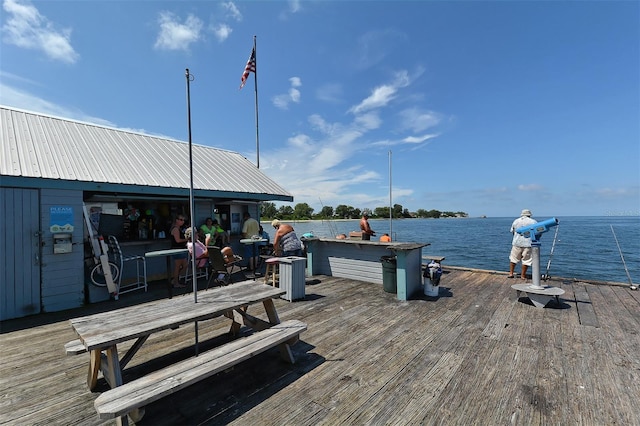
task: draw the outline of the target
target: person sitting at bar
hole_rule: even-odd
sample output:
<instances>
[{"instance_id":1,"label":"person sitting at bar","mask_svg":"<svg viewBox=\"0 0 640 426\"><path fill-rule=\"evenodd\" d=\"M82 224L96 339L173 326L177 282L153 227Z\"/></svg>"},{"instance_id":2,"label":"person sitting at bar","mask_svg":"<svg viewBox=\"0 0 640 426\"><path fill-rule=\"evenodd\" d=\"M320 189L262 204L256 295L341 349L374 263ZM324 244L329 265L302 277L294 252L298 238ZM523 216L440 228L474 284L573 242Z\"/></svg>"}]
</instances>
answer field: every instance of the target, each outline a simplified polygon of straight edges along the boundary
<instances>
[{"instance_id":1,"label":"person sitting at bar","mask_svg":"<svg viewBox=\"0 0 640 426\"><path fill-rule=\"evenodd\" d=\"M205 239L205 243L203 243L196 237L195 243L195 247L196 267L199 268L205 267L207 263L209 258L208 247L211 237L210 233ZM187 241L187 248L193 257L194 253L193 244L191 240L194 228L188 228L185 232L185 237Z\"/></svg>"}]
</instances>

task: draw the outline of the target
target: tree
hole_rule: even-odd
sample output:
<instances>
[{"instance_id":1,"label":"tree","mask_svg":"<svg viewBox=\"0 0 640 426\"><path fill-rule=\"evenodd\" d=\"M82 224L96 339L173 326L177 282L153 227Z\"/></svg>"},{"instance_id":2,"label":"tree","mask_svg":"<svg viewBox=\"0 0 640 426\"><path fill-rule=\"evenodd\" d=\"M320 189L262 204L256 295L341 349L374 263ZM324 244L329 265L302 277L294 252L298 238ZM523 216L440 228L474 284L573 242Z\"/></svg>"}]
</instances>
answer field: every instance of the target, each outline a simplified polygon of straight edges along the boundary
<instances>
[{"instance_id":1,"label":"tree","mask_svg":"<svg viewBox=\"0 0 640 426\"><path fill-rule=\"evenodd\" d=\"M313 215L313 211L314 209L310 207L307 203L299 203L295 205L293 215L294 215L294 219L303 220L311 219Z\"/></svg>"},{"instance_id":2,"label":"tree","mask_svg":"<svg viewBox=\"0 0 640 426\"><path fill-rule=\"evenodd\" d=\"M389 207L377 207L374 209L374 213L376 217L387 218L389 217Z\"/></svg>"},{"instance_id":3,"label":"tree","mask_svg":"<svg viewBox=\"0 0 640 426\"><path fill-rule=\"evenodd\" d=\"M333 207L329 206L323 206L321 211L320 212L317 216L319 218L332 218L334 214L334 210Z\"/></svg>"},{"instance_id":4,"label":"tree","mask_svg":"<svg viewBox=\"0 0 640 426\"><path fill-rule=\"evenodd\" d=\"M393 218L398 218L402 217L403 208L402 205L398 204L394 204L393 207Z\"/></svg>"},{"instance_id":5,"label":"tree","mask_svg":"<svg viewBox=\"0 0 640 426\"><path fill-rule=\"evenodd\" d=\"M277 213L277 210L274 203L270 202L262 202L261 205L260 210L260 214L261 218L270 219L275 218Z\"/></svg>"},{"instance_id":6,"label":"tree","mask_svg":"<svg viewBox=\"0 0 640 426\"><path fill-rule=\"evenodd\" d=\"M294 215L294 210L291 206L287 205L282 205L278 210L277 217L280 219L292 219Z\"/></svg>"},{"instance_id":7,"label":"tree","mask_svg":"<svg viewBox=\"0 0 640 426\"><path fill-rule=\"evenodd\" d=\"M353 207L341 204L336 207L335 212L335 216L339 218L344 219L351 218L351 213L353 209Z\"/></svg>"}]
</instances>

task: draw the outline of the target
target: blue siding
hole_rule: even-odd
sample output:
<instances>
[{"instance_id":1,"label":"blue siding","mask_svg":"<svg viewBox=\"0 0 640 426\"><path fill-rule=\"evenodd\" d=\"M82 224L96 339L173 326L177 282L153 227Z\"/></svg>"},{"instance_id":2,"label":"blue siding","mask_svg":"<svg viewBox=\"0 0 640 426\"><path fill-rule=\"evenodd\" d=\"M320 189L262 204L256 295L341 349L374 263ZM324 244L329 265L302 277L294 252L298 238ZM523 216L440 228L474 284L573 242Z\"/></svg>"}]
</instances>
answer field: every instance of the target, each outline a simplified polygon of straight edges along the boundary
<instances>
[{"instance_id":1,"label":"blue siding","mask_svg":"<svg viewBox=\"0 0 640 426\"><path fill-rule=\"evenodd\" d=\"M51 312L83 306L84 301L84 226L82 205L83 201L83 192L76 190L41 189L40 219L42 224L42 264L41 268L42 274L42 308L44 312ZM53 235L50 231L50 208L55 206L67 206L73 208L73 220L74 230L72 236L72 252L63 254L53 254Z\"/></svg>"},{"instance_id":2,"label":"blue siding","mask_svg":"<svg viewBox=\"0 0 640 426\"><path fill-rule=\"evenodd\" d=\"M2 238L0 242L0 320L20 317L39 313L41 309L40 297L39 236L40 225L38 213L38 191L12 188L0 188L0 229L2 229Z\"/></svg>"}]
</instances>

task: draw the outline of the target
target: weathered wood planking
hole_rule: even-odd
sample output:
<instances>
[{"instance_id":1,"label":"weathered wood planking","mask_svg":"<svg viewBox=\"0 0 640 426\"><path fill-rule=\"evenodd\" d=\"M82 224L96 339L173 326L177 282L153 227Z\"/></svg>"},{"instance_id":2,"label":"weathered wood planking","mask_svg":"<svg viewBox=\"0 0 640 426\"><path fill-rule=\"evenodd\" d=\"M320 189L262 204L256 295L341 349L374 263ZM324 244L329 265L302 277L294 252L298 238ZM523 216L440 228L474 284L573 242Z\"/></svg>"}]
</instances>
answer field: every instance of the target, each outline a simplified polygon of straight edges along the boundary
<instances>
[{"instance_id":1,"label":"weathered wood planking","mask_svg":"<svg viewBox=\"0 0 640 426\"><path fill-rule=\"evenodd\" d=\"M421 298L402 303L379 285L323 276L308 278L305 300L292 303L278 300L275 305L282 320L297 319L309 325L300 342L293 347L296 364L291 366L266 353L147 406L144 423L158 425L191 424L282 424L311 425L358 424L640 424L635 395L640 394L639 296L625 287L549 281L565 290L561 307L539 309L517 300L506 275L445 268L441 283L441 297L434 301ZM0 336L0 424L103 424L92 409L97 394L86 391L86 353L67 358L62 346L76 337L66 319L54 320L55 315L44 315L50 320L21 329L10 324ZM125 370L125 381L193 355L194 325L186 325L152 335ZM216 337L230 328L228 318L216 318L198 323L202 351L225 342L224 337ZM153 284L147 297L166 294L166 287ZM190 294L173 298L193 298Z\"/></svg>"},{"instance_id":2,"label":"weathered wood planking","mask_svg":"<svg viewBox=\"0 0 640 426\"><path fill-rule=\"evenodd\" d=\"M289 320L267 329L253 334L248 337L242 337L224 345L177 363L172 364L164 369L155 371L136 380L110 390L104 393L97 398L94 405L101 418L112 418L124 415L136 408L143 407L151 402L178 391L252 357L266 350L297 336L306 329L306 324L295 320Z\"/></svg>"},{"instance_id":3,"label":"weathered wood planking","mask_svg":"<svg viewBox=\"0 0 640 426\"><path fill-rule=\"evenodd\" d=\"M587 326L599 327L598 319L594 308L584 283L574 283L573 286L576 306L581 324Z\"/></svg>"},{"instance_id":4,"label":"weathered wood planking","mask_svg":"<svg viewBox=\"0 0 640 426\"><path fill-rule=\"evenodd\" d=\"M87 350L98 348L130 340L134 337L146 336L152 333L166 328L166 319L170 318L172 324L186 324L213 318L221 315L224 310L234 309L257 302L264 301L285 292L272 287L258 286L253 281L246 281L232 286L220 288L218 292L203 292L200 296L197 303L187 297L156 301L123 310L122 316L115 316L110 312L72 319L71 324L80 335ZM158 310L162 310L164 319L158 318ZM216 309L212 311L210 307L212 303L217 304Z\"/></svg>"}]
</instances>

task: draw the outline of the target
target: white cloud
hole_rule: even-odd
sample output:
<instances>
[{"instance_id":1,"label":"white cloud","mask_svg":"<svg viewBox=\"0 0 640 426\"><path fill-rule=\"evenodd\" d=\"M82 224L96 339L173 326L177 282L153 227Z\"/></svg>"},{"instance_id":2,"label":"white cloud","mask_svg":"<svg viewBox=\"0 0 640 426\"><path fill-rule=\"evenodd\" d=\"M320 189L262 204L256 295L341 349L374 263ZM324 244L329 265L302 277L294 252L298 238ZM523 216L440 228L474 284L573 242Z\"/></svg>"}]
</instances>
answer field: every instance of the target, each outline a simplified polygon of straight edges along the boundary
<instances>
[{"instance_id":1,"label":"white cloud","mask_svg":"<svg viewBox=\"0 0 640 426\"><path fill-rule=\"evenodd\" d=\"M281 12L279 18L282 20L286 20L289 16L297 13L301 11L302 9L301 1L299 0L288 0L287 3L287 9Z\"/></svg>"},{"instance_id":2,"label":"white cloud","mask_svg":"<svg viewBox=\"0 0 640 426\"><path fill-rule=\"evenodd\" d=\"M242 21L243 17L241 13L234 3L232 2L224 2L220 4L222 5L221 6L225 11L227 15L228 16L238 22Z\"/></svg>"},{"instance_id":3,"label":"white cloud","mask_svg":"<svg viewBox=\"0 0 640 426\"><path fill-rule=\"evenodd\" d=\"M329 83L319 87L316 91L316 96L319 100L332 103L337 103L342 102L343 93L341 85L336 83Z\"/></svg>"},{"instance_id":4,"label":"white cloud","mask_svg":"<svg viewBox=\"0 0 640 426\"><path fill-rule=\"evenodd\" d=\"M421 132L437 125L441 122L442 119L440 114L432 111L423 110L416 107L403 110L399 114L401 121L401 129L409 129L415 132Z\"/></svg>"},{"instance_id":5,"label":"white cloud","mask_svg":"<svg viewBox=\"0 0 640 426\"><path fill-rule=\"evenodd\" d=\"M387 139L374 142L370 145L375 146L386 146L409 145L415 145L415 149L416 148L423 146L423 143L432 139L438 136L438 134L426 134L418 136L408 136L404 138L400 139L393 140Z\"/></svg>"},{"instance_id":6,"label":"white cloud","mask_svg":"<svg viewBox=\"0 0 640 426\"><path fill-rule=\"evenodd\" d=\"M286 94L282 94L274 96L272 100L273 105L282 110L286 110L291 102L296 103L300 103L301 93L297 88L302 86L301 79L298 77L291 77L289 80L291 86Z\"/></svg>"},{"instance_id":7,"label":"white cloud","mask_svg":"<svg viewBox=\"0 0 640 426\"><path fill-rule=\"evenodd\" d=\"M395 49L397 44L404 42L408 39L406 34L392 29L370 31L361 35L357 40L357 49L358 53L353 60L353 64L357 69L362 70L367 69L381 62Z\"/></svg>"},{"instance_id":8,"label":"white cloud","mask_svg":"<svg viewBox=\"0 0 640 426\"><path fill-rule=\"evenodd\" d=\"M535 184L521 184L519 185L518 186L518 190L527 192L532 191L538 191L543 189L541 185Z\"/></svg>"},{"instance_id":9,"label":"white cloud","mask_svg":"<svg viewBox=\"0 0 640 426\"><path fill-rule=\"evenodd\" d=\"M300 11L301 9L301 5L300 0L290 0L288 1L289 7L289 11L292 13L296 13Z\"/></svg>"},{"instance_id":10,"label":"white cloud","mask_svg":"<svg viewBox=\"0 0 640 426\"><path fill-rule=\"evenodd\" d=\"M367 130L371 130L376 129L380 127L382 123L382 119L380 117L378 112L372 111L365 114L358 115L355 119L355 123L359 125L363 128Z\"/></svg>"},{"instance_id":11,"label":"white cloud","mask_svg":"<svg viewBox=\"0 0 640 426\"><path fill-rule=\"evenodd\" d=\"M201 38L200 34L204 23L196 16L189 14L184 23L180 23L177 16L170 12L161 12L158 21L160 28L160 32L154 46L158 50L188 50L189 46Z\"/></svg>"},{"instance_id":12,"label":"white cloud","mask_svg":"<svg viewBox=\"0 0 640 426\"><path fill-rule=\"evenodd\" d=\"M219 42L223 42L224 41L229 37L232 32L233 31L231 27L226 24L218 24L214 26L213 31L215 35Z\"/></svg>"},{"instance_id":13,"label":"white cloud","mask_svg":"<svg viewBox=\"0 0 640 426\"><path fill-rule=\"evenodd\" d=\"M28 1L11 0L4 0L3 8L9 16L2 28L4 42L26 49L40 50L51 59L71 64L77 62L79 55L72 46L70 41L71 35L71 29L56 30L53 23L39 13L37 9Z\"/></svg>"},{"instance_id":14,"label":"white cloud","mask_svg":"<svg viewBox=\"0 0 640 426\"><path fill-rule=\"evenodd\" d=\"M400 88L407 87L410 83L410 79L407 72L403 70L396 73L394 80L392 83L374 88L371 95L365 99L359 104L351 108L349 111L356 114L385 106L394 99L396 98L396 94Z\"/></svg>"},{"instance_id":15,"label":"white cloud","mask_svg":"<svg viewBox=\"0 0 640 426\"><path fill-rule=\"evenodd\" d=\"M32 94L26 91L15 88L4 83L0 83L1 103L11 107L62 118L75 120L110 127L116 127L113 123L107 120L89 115L74 108L70 108L53 103ZM12 74L2 73L2 78L12 78ZM18 79L24 80L19 77Z\"/></svg>"}]
</instances>

